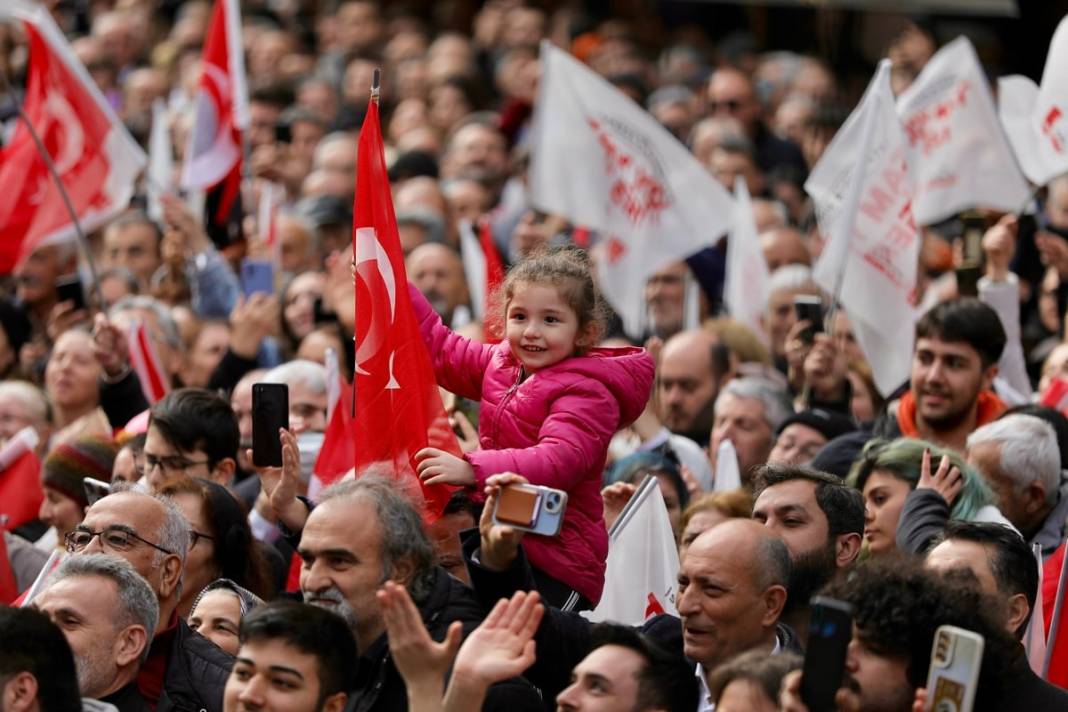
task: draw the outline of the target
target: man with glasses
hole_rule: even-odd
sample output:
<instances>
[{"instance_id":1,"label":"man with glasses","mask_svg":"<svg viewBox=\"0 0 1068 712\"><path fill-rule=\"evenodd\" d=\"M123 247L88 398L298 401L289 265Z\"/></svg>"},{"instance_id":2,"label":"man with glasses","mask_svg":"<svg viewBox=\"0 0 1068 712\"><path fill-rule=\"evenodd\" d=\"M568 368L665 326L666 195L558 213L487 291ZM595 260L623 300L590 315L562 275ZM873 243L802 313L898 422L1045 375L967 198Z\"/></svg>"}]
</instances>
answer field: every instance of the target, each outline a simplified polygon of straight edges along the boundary
<instances>
[{"instance_id":1,"label":"man with glasses","mask_svg":"<svg viewBox=\"0 0 1068 712\"><path fill-rule=\"evenodd\" d=\"M148 583L159 601L159 621L147 657L138 674L138 687L142 696L159 712L175 709L191 709L221 712L223 689L234 659L206 639L194 634L176 612L181 596L182 576L191 539L188 523L172 502L126 487L116 487L117 491L89 506L84 521L68 534L66 541L68 551L75 555L101 553L124 558ZM159 469L159 464L153 461L153 469Z\"/></svg>"},{"instance_id":2,"label":"man with glasses","mask_svg":"<svg viewBox=\"0 0 1068 712\"><path fill-rule=\"evenodd\" d=\"M151 490L156 491L169 479L176 476L202 477L226 486L230 484L236 469L236 460L240 437L236 418L228 401L220 396L203 389L186 388L173 391L152 407L139 473Z\"/></svg>"}]
</instances>

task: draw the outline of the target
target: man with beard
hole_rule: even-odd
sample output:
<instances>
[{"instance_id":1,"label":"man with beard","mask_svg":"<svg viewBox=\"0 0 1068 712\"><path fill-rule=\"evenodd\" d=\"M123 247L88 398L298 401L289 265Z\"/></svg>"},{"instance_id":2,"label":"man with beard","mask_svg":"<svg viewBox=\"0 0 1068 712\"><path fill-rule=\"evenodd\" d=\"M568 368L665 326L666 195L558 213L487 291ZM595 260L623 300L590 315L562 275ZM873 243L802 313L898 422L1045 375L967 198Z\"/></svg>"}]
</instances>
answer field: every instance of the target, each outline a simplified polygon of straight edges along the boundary
<instances>
[{"instance_id":1,"label":"man with beard","mask_svg":"<svg viewBox=\"0 0 1068 712\"><path fill-rule=\"evenodd\" d=\"M730 376L729 351L710 333L701 329L682 331L668 339L661 350L656 383L657 414L661 422L673 433L687 437L702 446L707 445L712 427L715 403L721 387Z\"/></svg>"},{"instance_id":2,"label":"man with beard","mask_svg":"<svg viewBox=\"0 0 1068 712\"><path fill-rule=\"evenodd\" d=\"M479 624L484 614L469 589L435 564L435 551L424 529L421 516L398 485L398 478L375 476L369 468L357 480L340 482L321 493L320 503L307 515L297 549L303 563L300 574L300 586L305 602L331 610L347 622L355 637L361 657L355 663L357 680L350 709L354 712L383 711L402 712L408 708L405 685L390 656L389 641L376 593L385 581L394 580L407 588L434 640L443 641L452 622L461 621L466 635ZM517 712L541 710L541 702L536 690L523 680L513 680L491 686L484 709Z\"/></svg>"},{"instance_id":3,"label":"man with beard","mask_svg":"<svg viewBox=\"0 0 1068 712\"><path fill-rule=\"evenodd\" d=\"M137 677L156 629L159 613L159 603L151 588L129 563L116 557L97 555L68 557L52 575L49 587L35 598L34 606L49 616L62 631L73 652L81 696L113 704L121 712L146 712L150 709L138 690Z\"/></svg>"},{"instance_id":4,"label":"man with beard","mask_svg":"<svg viewBox=\"0 0 1068 712\"><path fill-rule=\"evenodd\" d=\"M996 311L976 298L961 298L939 304L926 313L918 322L910 376L910 389L898 401L891 403L881 421L876 426L876 434L890 438L904 436L924 439L964 452L969 433L994 420L1005 410L1005 404L990 390L998 370L998 363L1006 342L1006 335Z\"/></svg>"},{"instance_id":5,"label":"man with beard","mask_svg":"<svg viewBox=\"0 0 1068 712\"><path fill-rule=\"evenodd\" d=\"M859 492L832 475L802 466L768 464L756 470L754 481L755 500L752 517L783 538L789 551L792 565L788 588L789 594L781 621L791 626L805 646L807 642L811 597L840 574L853 566L860 552L864 525L864 502Z\"/></svg>"},{"instance_id":6,"label":"man with beard","mask_svg":"<svg viewBox=\"0 0 1068 712\"><path fill-rule=\"evenodd\" d=\"M648 319L648 335L667 339L678 333L684 326L686 290L686 282L690 274L689 268L685 262L680 261L671 264L652 274L646 282L643 293Z\"/></svg>"},{"instance_id":7,"label":"man with beard","mask_svg":"<svg viewBox=\"0 0 1068 712\"><path fill-rule=\"evenodd\" d=\"M468 301L468 289L460 256L455 250L443 244L430 243L419 246L412 250L406 261L406 269L410 280L421 291L444 322L454 328L462 327L470 318L470 312L466 312L466 319L460 319L462 308Z\"/></svg>"}]
</instances>

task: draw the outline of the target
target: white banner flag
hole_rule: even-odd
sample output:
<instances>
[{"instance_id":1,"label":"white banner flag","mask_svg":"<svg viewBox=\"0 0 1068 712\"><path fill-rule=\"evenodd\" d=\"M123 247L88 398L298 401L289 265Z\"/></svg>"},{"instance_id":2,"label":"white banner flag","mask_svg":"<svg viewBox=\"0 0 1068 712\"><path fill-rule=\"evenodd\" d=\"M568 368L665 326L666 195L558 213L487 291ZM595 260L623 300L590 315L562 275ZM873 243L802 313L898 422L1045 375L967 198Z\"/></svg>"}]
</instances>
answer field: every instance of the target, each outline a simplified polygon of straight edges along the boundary
<instances>
[{"instance_id":1,"label":"white banner flag","mask_svg":"<svg viewBox=\"0 0 1068 712\"><path fill-rule=\"evenodd\" d=\"M600 284L606 297L620 315L629 334L639 335L644 310L642 292L649 275L714 243L731 227L732 202L728 193L712 179L690 152L647 112L582 63L548 43L542 43L542 71L533 128L529 183L534 206L605 234L607 242L598 260Z\"/></svg>"},{"instance_id":2,"label":"white banner flag","mask_svg":"<svg viewBox=\"0 0 1068 712\"><path fill-rule=\"evenodd\" d=\"M748 327L759 336L763 336L762 318L766 307L769 275L769 269L760 245L749 193L744 177L738 176L735 183L735 207L734 224L727 245L727 262L724 291L724 297L731 317Z\"/></svg>"},{"instance_id":3,"label":"white banner flag","mask_svg":"<svg viewBox=\"0 0 1068 712\"><path fill-rule=\"evenodd\" d=\"M919 224L933 224L968 208L983 207L1014 213L1029 194L1029 189L1002 131L992 95L977 55L967 38L959 37L939 50L926 65L914 83L898 98L897 107L908 141L908 154L916 185L913 213Z\"/></svg>"},{"instance_id":4,"label":"white banner flag","mask_svg":"<svg viewBox=\"0 0 1068 712\"><path fill-rule=\"evenodd\" d=\"M677 614L675 603L679 565L677 547L657 478L649 474L641 484L613 529L609 545L604 589L599 605L592 611L581 614L594 622L610 621L637 626L657 614Z\"/></svg>"},{"instance_id":5,"label":"white banner flag","mask_svg":"<svg viewBox=\"0 0 1068 712\"><path fill-rule=\"evenodd\" d=\"M159 224L163 225L163 213L160 196L165 193L174 193L173 179L174 173L174 158L169 125L169 114L163 99L155 99L152 108L152 125L150 133L146 189L148 213L150 218Z\"/></svg>"},{"instance_id":6,"label":"white banner flag","mask_svg":"<svg viewBox=\"0 0 1068 712\"><path fill-rule=\"evenodd\" d=\"M906 158L906 138L895 109L890 83L890 64L884 60L856 109L835 136L804 186L816 203L819 225L828 242L813 272L818 284L840 300L849 317L855 334L873 370L877 387L886 396L909 377L916 314L913 302L920 242L911 207L913 189Z\"/></svg>"}]
</instances>

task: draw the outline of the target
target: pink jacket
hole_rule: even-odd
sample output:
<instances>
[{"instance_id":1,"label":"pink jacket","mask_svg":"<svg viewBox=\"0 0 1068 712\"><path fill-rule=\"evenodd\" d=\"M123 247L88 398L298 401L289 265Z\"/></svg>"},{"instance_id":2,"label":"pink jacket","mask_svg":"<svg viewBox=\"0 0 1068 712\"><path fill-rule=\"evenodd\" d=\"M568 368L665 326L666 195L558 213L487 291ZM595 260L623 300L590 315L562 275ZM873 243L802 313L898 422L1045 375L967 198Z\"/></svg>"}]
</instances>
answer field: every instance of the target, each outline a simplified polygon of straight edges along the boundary
<instances>
[{"instance_id":1,"label":"pink jacket","mask_svg":"<svg viewBox=\"0 0 1068 712\"><path fill-rule=\"evenodd\" d=\"M595 604L602 594L608 545L600 490L609 441L616 431L634 421L647 404L654 375L654 359L642 348L596 349L544 369L520 382L521 366L505 340L492 346L467 339L448 330L416 287L409 285L413 306L440 385L459 396L480 402L479 427L480 449L465 456L473 468L480 488L487 477L502 472L518 472L533 484L562 489L570 495L563 525L557 537L525 536L524 548L532 565L568 585Z\"/></svg>"}]
</instances>

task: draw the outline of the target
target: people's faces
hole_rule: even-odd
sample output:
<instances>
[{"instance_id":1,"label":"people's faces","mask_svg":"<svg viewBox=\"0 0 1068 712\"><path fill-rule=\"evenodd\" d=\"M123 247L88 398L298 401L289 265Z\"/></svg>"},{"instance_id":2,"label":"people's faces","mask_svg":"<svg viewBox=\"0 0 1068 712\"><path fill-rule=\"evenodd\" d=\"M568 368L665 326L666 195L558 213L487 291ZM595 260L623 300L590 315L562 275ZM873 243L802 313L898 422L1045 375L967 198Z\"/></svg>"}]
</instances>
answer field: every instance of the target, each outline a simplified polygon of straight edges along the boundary
<instances>
[{"instance_id":1,"label":"people's faces","mask_svg":"<svg viewBox=\"0 0 1068 712\"><path fill-rule=\"evenodd\" d=\"M913 355L910 380L911 391L916 403L917 414L927 425L936 429L949 429L960 424L973 414L980 391L989 387L996 372L996 366L984 369L978 352L970 345L964 342L948 342L933 338L918 338Z\"/></svg>"},{"instance_id":2,"label":"people's faces","mask_svg":"<svg viewBox=\"0 0 1068 712\"><path fill-rule=\"evenodd\" d=\"M687 266L680 262L651 275L645 284L644 295L651 331L662 338L671 336L682 328L684 318Z\"/></svg>"},{"instance_id":3,"label":"people's faces","mask_svg":"<svg viewBox=\"0 0 1068 712\"><path fill-rule=\"evenodd\" d=\"M35 421L30 410L20 398L8 396L0 399L0 443L4 443L24 428L35 425Z\"/></svg>"},{"instance_id":4,"label":"people's faces","mask_svg":"<svg viewBox=\"0 0 1068 712\"><path fill-rule=\"evenodd\" d=\"M829 546L830 529L826 516L819 506L816 497L816 483L801 478L767 486L755 500L752 517L783 539L793 559L801 555L825 549Z\"/></svg>"},{"instance_id":5,"label":"people's faces","mask_svg":"<svg viewBox=\"0 0 1068 712\"><path fill-rule=\"evenodd\" d=\"M605 645L592 650L572 671L570 685L559 694L556 699L558 712L610 712L637 708L639 689L639 677L647 662L637 651L618 645Z\"/></svg>"},{"instance_id":6,"label":"people's faces","mask_svg":"<svg viewBox=\"0 0 1068 712\"><path fill-rule=\"evenodd\" d=\"M876 470L867 478L862 492L865 504L865 526L864 537L870 552L875 555L896 550L895 536L901 512L911 487L908 482L887 471Z\"/></svg>"},{"instance_id":7,"label":"people's faces","mask_svg":"<svg viewBox=\"0 0 1068 712\"><path fill-rule=\"evenodd\" d=\"M38 249L33 252L16 266L14 272L17 282L17 296L22 302L31 305L44 301L55 294L55 283L64 268L59 259L59 249L55 246L46 246Z\"/></svg>"},{"instance_id":8,"label":"people's faces","mask_svg":"<svg viewBox=\"0 0 1068 712\"><path fill-rule=\"evenodd\" d=\"M558 289L551 285L518 283L507 305L506 314L506 337L513 354L528 372L532 373L555 364L575 354L580 336L578 318L574 311L561 296Z\"/></svg>"},{"instance_id":9,"label":"people's faces","mask_svg":"<svg viewBox=\"0 0 1068 712\"><path fill-rule=\"evenodd\" d=\"M467 288L462 263L457 255L448 248L441 245L427 245L414 250L407 260L407 270L409 278L424 295L439 315L444 319L451 318L456 307L467 300Z\"/></svg>"},{"instance_id":10,"label":"people's faces","mask_svg":"<svg viewBox=\"0 0 1068 712\"><path fill-rule=\"evenodd\" d=\"M302 339L314 330L315 326L314 315L314 308L315 300L321 298L323 293L324 278L320 272L310 271L295 277L286 292L283 315L289 330L297 340Z\"/></svg>"},{"instance_id":11,"label":"people's faces","mask_svg":"<svg viewBox=\"0 0 1068 712\"><path fill-rule=\"evenodd\" d=\"M191 477L210 477L211 471L207 456L203 450L183 451L171 443L155 425L150 425L147 432L142 457L144 475L150 490L157 491L169 477L183 474Z\"/></svg>"},{"instance_id":12,"label":"people's faces","mask_svg":"<svg viewBox=\"0 0 1068 712\"><path fill-rule=\"evenodd\" d=\"M978 471L994 494L996 506L1011 523L1022 531L1028 531L1034 526L1036 518L1045 510L1045 492L1038 493L1033 488L1025 487L1021 488L1014 476L1018 477L1020 473L1006 473L1001 467L1001 444L989 441L976 444L969 448L967 455L967 463ZM1041 495L1036 501L1035 493Z\"/></svg>"},{"instance_id":13,"label":"people's faces","mask_svg":"<svg viewBox=\"0 0 1068 712\"><path fill-rule=\"evenodd\" d=\"M160 265L160 253L156 230L152 225L145 223L134 223L108 228L104 234L104 247L107 264L112 267L121 267L130 271L137 279L143 290L148 290L152 276Z\"/></svg>"},{"instance_id":14,"label":"people's faces","mask_svg":"<svg viewBox=\"0 0 1068 712\"><path fill-rule=\"evenodd\" d=\"M237 653L239 646L238 636L241 618L240 600L234 592L224 589L216 589L203 595L191 611L188 620L189 628L205 637L223 650L232 655Z\"/></svg>"},{"instance_id":15,"label":"people's faces","mask_svg":"<svg viewBox=\"0 0 1068 712\"><path fill-rule=\"evenodd\" d=\"M106 496L89 507L82 524L95 533L114 526L135 534L148 542L160 545L160 535L165 517L164 505L150 496L131 492L125 492ZM101 553L118 556L128 561L139 574L146 579L155 592L163 599L171 590L164 591L164 581L174 572L166 570L168 561L160 561L166 558L160 551L137 539L131 539L131 547L124 551L112 549L102 542L102 537L96 536L79 554ZM170 561L181 563L176 555L171 555Z\"/></svg>"},{"instance_id":16,"label":"people's faces","mask_svg":"<svg viewBox=\"0 0 1068 712\"><path fill-rule=\"evenodd\" d=\"M738 678L725 685L716 703L715 708L717 712L778 712L779 708L777 702L769 698L761 686L752 680L742 678Z\"/></svg>"},{"instance_id":17,"label":"people's faces","mask_svg":"<svg viewBox=\"0 0 1068 712\"><path fill-rule=\"evenodd\" d=\"M827 439L821 432L801 423L793 423L782 430L776 439L775 444L768 458L768 462L773 464L796 465L809 463L826 443Z\"/></svg>"},{"instance_id":18,"label":"people's faces","mask_svg":"<svg viewBox=\"0 0 1068 712\"><path fill-rule=\"evenodd\" d=\"M719 383L714 373L710 345L696 340L688 344L668 342L662 352L656 382L659 417L664 426L676 433L694 433L703 430L707 433L712 424L712 413L719 387Z\"/></svg>"},{"instance_id":19,"label":"people's faces","mask_svg":"<svg viewBox=\"0 0 1068 712\"><path fill-rule=\"evenodd\" d=\"M45 380L46 390L52 403L62 408L72 410L90 409L96 406L99 400L99 380L103 370L95 356L92 336L86 332L78 330L70 330L63 333L55 343L45 371Z\"/></svg>"},{"instance_id":20,"label":"people's faces","mask_svg":"<svg viewBox=\"0 0 1068 712\"><path fill-rule=\"evenodd\" d=\"M785 342L787 337L797 320L794 305L794 297L803 294L812 294L818 296L818 294L809 289L799 288L784 288L772 292L769 296L763 325L774 356L785 356Z\"/></svg>"},{"instance_id":21,"label":"people's faces","mask_svg":"<svg viewBox=\"0 0 1068 712\"><path fill-rule=\"evenodd\" d=\"M43 486L44 498L39 509L39 518L46 524L55 528L60 542L64 539L65 535L81 522L84 516L84 510L81 503L56 489L46 484Z\"/></svg>"},{"instance_id":22,"label":"people's faces","mask_svg":"<svg viewBox=\"0 0 1068 712\"><path fill-rule=\"evenodd\" d=\"M172 495L171 499L182 513L189 525L191 532L196 532L195 543L191 542L186 558L183 576L183 604L190 606L198 593L222 573L215 562L215 541L199 535L214 537L214 528L208 519L203 500L193 493L182 492Z\"/></svg>"},{"instance_id":23,"label":"people's faces","mask_svg":"<svg viewBox=\"0 0 1068 712\"><path fill-rule=\"evenodd\" d=\"M290 428L296 435L307 431L324 432L327 424L326 415L328 404L328 393L316 393L301 381L294 381L288 385L289 393L289 422Z\"/></svg>"},{"instance_id":24,"label":"people's faces","mask_svg":"<svg viewBox=\"0 0 1068 712\"><path fill-rule=\"evenodd\" d=\"M737 454L740 471L744 480L751 469L767 461L774 441L774 434L769 423L765 420L763 402L757 399L739 397L732 394L725 394L717 400L711 439L710 449L711 453L718 453L720 444L726 440L730 440Z\"/></svg>"},{"instance_id":25,"label":"people's faces","mask_svg":"<svg viewBox=\"0 0 1068 712\"><path fill-rule=\"evenodd\" d=\"M899 657L893 657L881 654L865 640L855 626L853 637L848 647L846 661L846 672L855 682L859 689L860 709L870 712L908 712L911 708L914 692L907 675L909 660Z\"/></svg>"},{"instance_id":26,"label":"people's faces","mask_svg":"<svg viewBox=\"0 0 1068 712\"><path fill-rule=\"evenodd\" d=\"M338 712L343 708L346 697L344 693L333 695L320 705L319 663L316 657L278 639L257 639L248 641L241 646L224 690L223 698L224 712Z\"/></svg>"},{"instance_id":27,"label":"people's faces","mask_svg":"<svg viewBox=\"0 0 1068 712\"><path fill-rule=\"evenodd\" d=\"M440 517L428 527L428 534L435 548L439 565L451 575L470 586L470 579L463 559L459 535L461 531L474 527L479 524L469 512L462 511Z\"/></svg>"},{"instance_id":28,"label":"people's faces","mask_svg":"<svg viewBox=\"0 0 1068 712\"><path fill-rule=\"evenodd\" d=\"M205 322L201 327L190 349L185 355L181 377L183 384L188 387L203 388L207 386L215 369L224 357L230 342L230 329L227 324L220 322Z\"/></svg>"},{"instance_id":29,"label":"people's faces","mask_svg":"<svg viewBox=\"0 0 1068 712\"><path fill-rule=\"evenodd\" d=\"M710 509L693 514L688 521L679 538L679 554L680 562L685 556L686 552L695 539L705 531L727 520L727 516L718 510Z\"/></svg>"}]
</instances>

